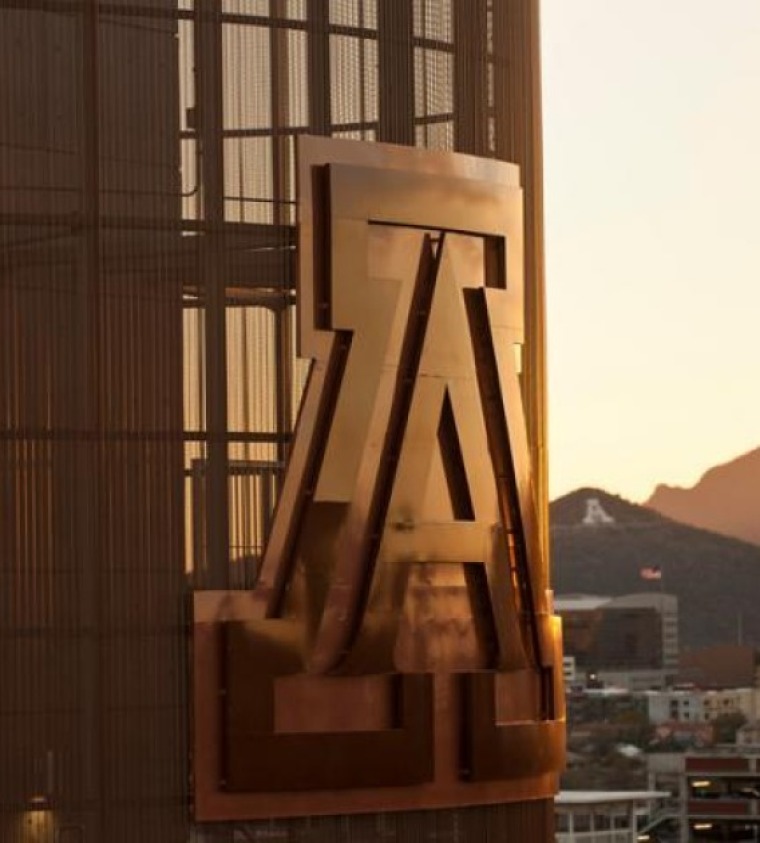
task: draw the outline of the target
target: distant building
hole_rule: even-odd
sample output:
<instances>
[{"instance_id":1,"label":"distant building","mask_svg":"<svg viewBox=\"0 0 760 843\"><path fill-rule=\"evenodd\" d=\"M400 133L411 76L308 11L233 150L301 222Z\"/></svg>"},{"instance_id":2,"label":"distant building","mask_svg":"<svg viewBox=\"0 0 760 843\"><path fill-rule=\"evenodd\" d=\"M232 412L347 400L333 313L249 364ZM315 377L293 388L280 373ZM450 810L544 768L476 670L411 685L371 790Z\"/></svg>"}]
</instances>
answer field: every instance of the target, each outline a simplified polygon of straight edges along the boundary
<instances>
[{"instance_id":1,"label":"distant building","mask_svg":"<svg viewBox=\"0 0 760 843\"><path fill-rule=\"evenodd\" d=\"M703 841L760 841L760 743L752 745L728 745L683 753L664 753L650 755L648 759L649 787L670 790L678 794L678 834L674 837L672 825L668 830L668 836L664 838L655 834L665 825L657 826L654 822L640 830L645 833L652 832L649 837L639 836L639 840L667 840L676 843L695 843ZM754 725L754 732L746 727L742 730L760 737ZM667 819L667 811L663 811L663 819Z\"/></svg>"},{"instance_id":2,"label":"distant building","mask_svg":"<svg viewBox=\"0 0 760 843\"><path fill-rule=\"evenodd\" d=\"M709 722L698 722L670 720L657 725L654 731L654 739L653 743L661 748L664 744L670 749L690 750L713 746L715 742L715 729L713 724Z\"/></svg>"},{"instance_id":3,"label":"distant building","mask_svg":"<svg viewBox=\"0 0 760 843\"><path fill-rule=\"evenodd\" d=\"M631 594L615 598L609 608L615 610L654 610L659 616L661 625L662 657L662 667L668 675L675 674L678 668L679 652L678 611L678 600L677 596L661 593L642 592L644 593Z\"/></svg>"},{"instance_id":4,"label":"distant building","mask_svg":"<svg viewBox=\"0 0 760 843\"><path fill-rule=\"evenodd\" d=\"M622 723L629 723L635 720L643 720L648 716L646 695L616 688L588 688L579 692L569 694L567 700L568 722L575 725Z\"/></svg>"},{"instance_id":5,"label":"distant building","mask_svg":"<svg viewBox=\"0 0 760 843\"><path fill-rule=\"evenodd\" d=\"M722 750L715 750L686 754L681 786L682 821L680 842L732 840L755 841L760 839L760 748L746 750L740 747L729 747Z\"/></svg>"},{"instance_id":6,"label":"distant building","mask_svg":"<svg viewBox=\"0 0 760 843\"><path fill-rule=\"evenodd\" d=\"M570 687L576 682L577 674L576 661L574 656L566 655L563 658L563 676L566 687Z\"/></svg>"},{"instance_id":7,"label":"distant building","mask_svg":"<svg viewBox=\"0 0 760 843\"><path fill-rule=\"evenodd\" d=\"M673 721L697 723L709 723L726 714L741 714L749 720L755 720L758 716L758 707L760 702L758 689L750 688L711 690L694 689L674 689L647 693L649 719L654 725Z\"/></svg>"},{"instance_id":8,"label":"distant building","mask_svg":"<svg viewBox=\"0 0 760 843\"><path fill-rule=\"evenodd\" d=\"M760 747L760 720L755 720L752 722L747 723L738 729L736 735L736 745L744 747Z\"/></svg>"},{"instance_id":9,"label":"distant building","mask_svg":"<svg viewBox=\"0 0 760 843\"><path fill-rule=\"evenodd\" d=\"M725 644L686 651L680 654L678 682L689 682L702 687L722 688L760 686L757 650L752 646L736 644Z\"/></svg>"},{"instance_id":10,"label":"distant building","mask_svg":"<svg viewBox=\"0 0 760 843\"><path fill-rule=\"evenodd\" d=\"M678 666L678 601L674 595L654 593L642 593L616 597L585 595L566 595L557 597L555 603L558 614L562 617L565 653L575 658L577 672L586 675L590 680L623 687L634 691L665 687L676 674Z\"/></svg>"},{"instance_id":11,"label":"distant building","mask_svg":"<svg viewBox=\"0 0 760 843\"><path fill-rule=\"evenodd\" d=\"M681 780L684 772L684 761L685 753L681 751L674 751L670 752L651 752L646 755L648 788L655 790L666 790L675 794L679 793Z\"/></svg>"},{"instance_id":12,"label":"distant building","mask_svg":"<svg viewBox=\"0 0 760 843\"><path fill-rule=\"evenodd\" d=\"M667 690L656 692L651 692L647 695L648 703L648 713L650 722L656 725L672 721L683 722L704 722L704 709L701 691L696 690Z\"/></svg>"},{"instance_id":13,"label":"distant building","mask_svg":"<svg viewBox=\"0 0 760 843\"><path fill-rule=\"evenodd\" d=\"M640 840L639 831L646 818L650 816L654 807L669 796L668 792L654 791L580 791L568 790L559 792L555 800L556 836L557 843L621 843Z\"/></svg>"}]
</instances>

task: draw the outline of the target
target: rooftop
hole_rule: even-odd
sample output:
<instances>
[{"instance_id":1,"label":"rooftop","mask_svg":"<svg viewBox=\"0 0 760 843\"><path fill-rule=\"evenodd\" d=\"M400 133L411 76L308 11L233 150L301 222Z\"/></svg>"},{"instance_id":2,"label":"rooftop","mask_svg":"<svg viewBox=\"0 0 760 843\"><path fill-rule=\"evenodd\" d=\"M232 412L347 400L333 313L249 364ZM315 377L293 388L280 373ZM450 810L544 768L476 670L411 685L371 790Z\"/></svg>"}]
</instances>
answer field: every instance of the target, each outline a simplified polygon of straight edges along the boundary
<instances>
[{"instance_id":1,"label":"rooftop","mask_svg":"<svg viewBox=\"0 0 760 843\"><path fill-rule=\"evenodd\" d=\"M670 794L665 791L644 790L640 791L602 791L568 790L559 792L555 799L555 806L564 807L619 804L624 803L629 804L641 802L650 802L670 798Z\"/></svg>"},{"instance_id":2,"label":"rooftop","mask_svg":"<svg viewBox=\"0 0 760 843\"><path fill-rule=\"evenodd\" d=\"M607 596L589 595L581 594L555 595L554 605L555 611L559 612L564 611L590 611L599 608L609 602L611 598Z\"/></svg>"}]
</instances>

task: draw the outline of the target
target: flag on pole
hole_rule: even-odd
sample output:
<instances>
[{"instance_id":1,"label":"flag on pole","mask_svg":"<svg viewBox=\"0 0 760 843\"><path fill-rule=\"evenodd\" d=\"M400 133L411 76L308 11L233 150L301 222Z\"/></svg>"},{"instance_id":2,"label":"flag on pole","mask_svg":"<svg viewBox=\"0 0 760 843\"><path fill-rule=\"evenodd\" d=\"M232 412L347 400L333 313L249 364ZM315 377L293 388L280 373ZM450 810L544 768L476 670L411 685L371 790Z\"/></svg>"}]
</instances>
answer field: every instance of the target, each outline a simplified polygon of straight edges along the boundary
<instances>
[{"instance_id":1,"label":"flag on pole","mask_svg":"<svg viewBox=\"0 0 760 843\"><path fill-rule=\"evenodd\" d=\"M662 580L662 572L660 566L645 566L640 569L640 577L645 580Z\"/></svg>"}]
</instances>

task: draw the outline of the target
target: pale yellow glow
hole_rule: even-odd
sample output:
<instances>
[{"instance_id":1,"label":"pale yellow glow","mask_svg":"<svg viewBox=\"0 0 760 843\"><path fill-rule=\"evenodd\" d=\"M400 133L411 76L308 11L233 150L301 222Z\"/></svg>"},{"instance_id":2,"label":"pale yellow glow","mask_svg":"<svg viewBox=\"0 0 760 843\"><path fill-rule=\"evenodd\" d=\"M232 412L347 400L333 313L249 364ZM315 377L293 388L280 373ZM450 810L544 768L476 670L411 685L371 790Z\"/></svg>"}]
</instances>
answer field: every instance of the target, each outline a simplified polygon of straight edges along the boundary
<instances>
[{"instance_id":1,"label":"pale yellow glow","mask_svg":"<svg viewBox=\"0 0 760 843\"><path fill-rule=\"evenodd\" d=\"M757 338L760 313L760 239L757 235L757 198L760 194L760 112L754 105L760 92L760 4L755 0L735 0L718 6L709 0L639 0L635 3L604 0L542 0L551 495L555 496L591 484L639 501L648 497L657 482L691 486L709 468L760 445L760 343Z\"/></svg>"},{"instance_id":2,"label":"pale yellow glow","mask_svg":"<svg viewBox=\"0 0 760 843\"><path fill-rule=\"evenodd\" d=\"M17 815L12 824L16 827L11 829L10 839L22 841L26 843L51 843L55 828L55 819L54 812L47 808L43 808L32 805L29 810Z\"/></svg>"}]
</instances>

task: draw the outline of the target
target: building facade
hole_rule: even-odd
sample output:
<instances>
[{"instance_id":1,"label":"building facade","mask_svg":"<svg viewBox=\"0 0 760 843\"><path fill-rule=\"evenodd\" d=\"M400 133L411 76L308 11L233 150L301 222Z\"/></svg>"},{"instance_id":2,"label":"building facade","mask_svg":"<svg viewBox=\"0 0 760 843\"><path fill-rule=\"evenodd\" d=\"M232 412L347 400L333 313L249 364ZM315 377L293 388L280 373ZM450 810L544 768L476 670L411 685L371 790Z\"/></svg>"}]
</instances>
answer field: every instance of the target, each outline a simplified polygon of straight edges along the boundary
<instances>
[{"instance_id":1,"label":"building facade","mask_svg":"<svg viewBox=\"0 0 760 843\"><path fill-rule=\"evenodd\" d=\"M760 771L757 747L726 747L723 751L718 750L686 755L681 794L683 813L680 839L685 843L689 841L756 840L760 835Z\"/></svg>"},{"instance_id":2,"label":"building facade","mask_svg":"<svg viewBox=\"0 0 760 843\"><path fill-rule=\"evenodd\" d=\"M678 633L678 604L676 596L656 593L640 593L612 598L592 595L559 595L554 605L562 618L565 652L576 659L577 673L585 673L587 679L636 691L665 687L677 675L679 654Z\"/></svg>"},{"instance_id":3,"label":"building facade","mask_svg":"<svg viewBox=\"0 0 760 843\"><path fill-rule=\"evenodd\" d=\"M679 670L679 683L690 683L703 688L719 688L760 687L760 656L753 646L739 644L726 644L685 651L680 655Z\"/></svg>"},{"instance_id":4,"label":"building facade","mask_svg":"<svg viewBox=\"0 0 760 843\"><path fill-rule=\"evenodd\" d=\"M673 689L662 691L651 691L646 694L649 718L654 725L672 721L697 723L704 722L708 723L726 715L741 715L749 721L757 720L760 695L756 688L744 688L713 690L693 689Z\"/></svg>"},{"instance_id":5,"label":"building facade","mask_svg":"<svg viewBox=\"0 0 760 843\"><path fill-rule=\"evenodd\" d=\"M266 820L199 823L193 815L187 635L189 597L198 590L247 591L257 584L309 368L296 354L296 139L306 134L476 155L519 165L524 199L525 315L522 384L543 554L538 593L548 588L544 441L541 138L537 3L532 0L54 0L11 0L0 4L0 671L0 838L9 843L164 843L263 839L324 840L429 839L448 828L452 840L479 839L496 832L516 839L549 840L552 833L552 799L515 798L478 807Z\"/></svg>"},{"instance_id":6,"label":"building facade","mask_svg":"<svg viewBox=\"0 0 760 843\"><path fill-rule=\"evenodd\" d=\"M556 801L557 825L557 843L635 843L639 841L653 839L640 833L649 818L668 795L667 791L646 791L560 791Z\"/></svg>"}]
</instances>

